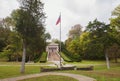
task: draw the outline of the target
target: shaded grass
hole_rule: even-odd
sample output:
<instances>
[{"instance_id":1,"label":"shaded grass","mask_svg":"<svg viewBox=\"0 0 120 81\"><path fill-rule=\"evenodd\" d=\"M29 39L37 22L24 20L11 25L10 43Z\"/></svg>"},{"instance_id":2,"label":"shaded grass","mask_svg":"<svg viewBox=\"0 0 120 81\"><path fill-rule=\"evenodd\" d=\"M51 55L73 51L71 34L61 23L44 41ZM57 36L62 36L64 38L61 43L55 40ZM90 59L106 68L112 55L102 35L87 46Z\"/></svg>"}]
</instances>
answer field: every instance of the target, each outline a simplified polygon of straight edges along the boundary
<instances>
[{"instance_id":1,"label":"shaded grass","mask_svg":"<svg viewBox=\"0 0 120 81\"><path fill-rule=\"evenodd\" d=\"M19 62L0 62L0 65L19 65L21 63Z\"/></svg>"},{"instance_id":2,"label":"shaded grass","mask_svg":"<svg viewBox=\"0 0 120 81\"><path fill-rule=\"evenodd\" d=\"M79 81L73 78L64 76L54 75L46 75L48 76L43 76L35 78L28 79L22 80L19 81Z\"/></svg>"}]
</instances>

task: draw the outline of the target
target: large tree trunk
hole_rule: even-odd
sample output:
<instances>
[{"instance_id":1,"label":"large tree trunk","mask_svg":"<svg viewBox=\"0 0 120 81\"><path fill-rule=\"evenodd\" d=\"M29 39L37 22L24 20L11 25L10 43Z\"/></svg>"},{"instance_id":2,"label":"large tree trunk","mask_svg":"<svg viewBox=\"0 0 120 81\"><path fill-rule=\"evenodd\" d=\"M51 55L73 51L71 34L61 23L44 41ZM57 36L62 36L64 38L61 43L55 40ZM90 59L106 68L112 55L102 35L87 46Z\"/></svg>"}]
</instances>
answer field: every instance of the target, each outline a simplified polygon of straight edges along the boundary
<instances>
[{"instance_id":1,"label":"large tree trunk","mask_svg":"<svg viewBox=\"0 0 120 81\"><path fill-rule=\"evenodd\" d=\"M110 69L109 59L108 56L107 51L105 54L106 60L107 68Z\"/></svg>"},{"instance_id":2,"label":"large tree trunk","mask_svg":"<svg viewBox=\"0 0 120 81\"><path fill-rule=\"evenodd\" d=\"M20 72L23 73L25 72L25 65L26 53L26 42L27 41L23 40L23 51L22 60Z\"/></svg>"}]
</instances>

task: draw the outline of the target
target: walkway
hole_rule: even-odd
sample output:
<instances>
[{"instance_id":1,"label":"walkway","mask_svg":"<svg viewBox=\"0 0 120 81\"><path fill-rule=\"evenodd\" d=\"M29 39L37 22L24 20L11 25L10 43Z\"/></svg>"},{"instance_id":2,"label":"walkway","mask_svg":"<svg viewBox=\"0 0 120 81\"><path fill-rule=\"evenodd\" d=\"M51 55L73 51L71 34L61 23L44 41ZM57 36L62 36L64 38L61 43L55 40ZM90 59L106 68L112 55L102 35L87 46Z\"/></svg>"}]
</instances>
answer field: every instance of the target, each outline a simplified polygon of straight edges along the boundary
<instances>
[{"instance_id":1,"label":"walkway","mask_svg":"<svg viewBox=\"0 0 120 81\"><path fill-rule=\"evenodd\" d=\"M52 51L54 52L49 52L48 56L48 60L49 62L53 62L56 66L60 68L60 56L56 53L58 52Z\"/></svg>"},{"instance_id":2,"label":"walkway","mask_svg":"<svg viewBox=\"0 0 120 81\"><path fill-rule=\"evenodd\" d=\"M59 75L71 77L77 79L79 81L97 81L95 79L88 77L80 75L74 74L65 73L51 72L46 72L44 73L34 74L22 76L18 77L12 78L1 79L0 81L14 81L26 79L31 78L43 76L48 75Z\"/></svg>"},{"instance_id":3,"label":"walkway","mask_svg":"<svg viewBox=\"0 0 120 81\"><path fill-rule=\"evenodd\" d=\"M49 52L48 57L48 61L60 61L60 59L59 55L55 52Z\"/></svg>"}]
</instances>

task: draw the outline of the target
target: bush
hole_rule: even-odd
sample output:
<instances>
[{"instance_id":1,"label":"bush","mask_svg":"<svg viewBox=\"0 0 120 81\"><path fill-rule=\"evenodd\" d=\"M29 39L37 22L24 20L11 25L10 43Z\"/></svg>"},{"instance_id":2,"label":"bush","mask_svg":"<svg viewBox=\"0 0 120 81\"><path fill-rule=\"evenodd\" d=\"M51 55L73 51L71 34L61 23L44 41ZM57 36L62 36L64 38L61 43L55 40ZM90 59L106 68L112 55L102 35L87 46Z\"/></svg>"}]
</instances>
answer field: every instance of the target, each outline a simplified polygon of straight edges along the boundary
<instances>
[{"instance_id":1,"label":"bush","mask_svg":"<svg viewBox=\"0 0 120 81\"><path fill-rule=\"evenodd\" d=\"M66 57L67 57L72 61L73 61L72 58L71 54L72 56L72 54L65 49L62 49L62 51Z\"/></svg>"},{"instance_id":2,"label":"bush","mask_svg":"<svg viewBox=\"0 0 120 81\"><path fill-rule=\"evenodd\" d=\"M72 57L73 61L77 62L81 62L82 61L82 57L78 54L73 54L73 59Z\"/></svg>"},{"instance_id":3,"label":"bush","mask_svg":"<svg viewBox=\"0 0 120 81\"><path fill-rule=\"evenodd\" d=\"M72 61L69 62L80 62L82 60L80 55L78 54L72 54L68 51L66 49L62 49L62 51L65 55L67 57Z\"/></svg>"},{"instance_id":4,"label":"bush","mask_svg":"<svg viewBox=\"0 0 120 81\"><path fill-rule=\"evenodd\" d=\"M72 60L62 52L61 55L64 60L64 61L68 62L72 62Z\"/></svg>"},{"instance_id":5,"label":"bush","mask_svg":"<svg viewBox=\"0 0 120 81\"><path fill-rule=\"evenodd\" d=\"M40 58L40 62L45 63L47 60L47 53L45 52L43 52Z\"/></svg>"}]
</instances>

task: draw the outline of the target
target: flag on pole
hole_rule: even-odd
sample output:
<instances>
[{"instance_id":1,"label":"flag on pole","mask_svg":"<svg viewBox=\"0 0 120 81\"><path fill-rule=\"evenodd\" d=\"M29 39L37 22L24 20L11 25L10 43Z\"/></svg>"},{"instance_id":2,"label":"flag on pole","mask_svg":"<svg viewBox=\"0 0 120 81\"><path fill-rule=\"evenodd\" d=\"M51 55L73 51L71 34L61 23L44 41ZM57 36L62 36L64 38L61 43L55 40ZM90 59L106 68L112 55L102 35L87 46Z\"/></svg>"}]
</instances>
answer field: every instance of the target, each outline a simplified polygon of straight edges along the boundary
<instances>
[{"instance_id":1,"label":"flag on pole","mask_svg":"<svg viewBox=\"0 0 120 81\"><path fill-rule=\"evenodd\" d=\"M60 15L56 23L57 26L61 21L61 15Z\"/></svg>"}]
</instances>

